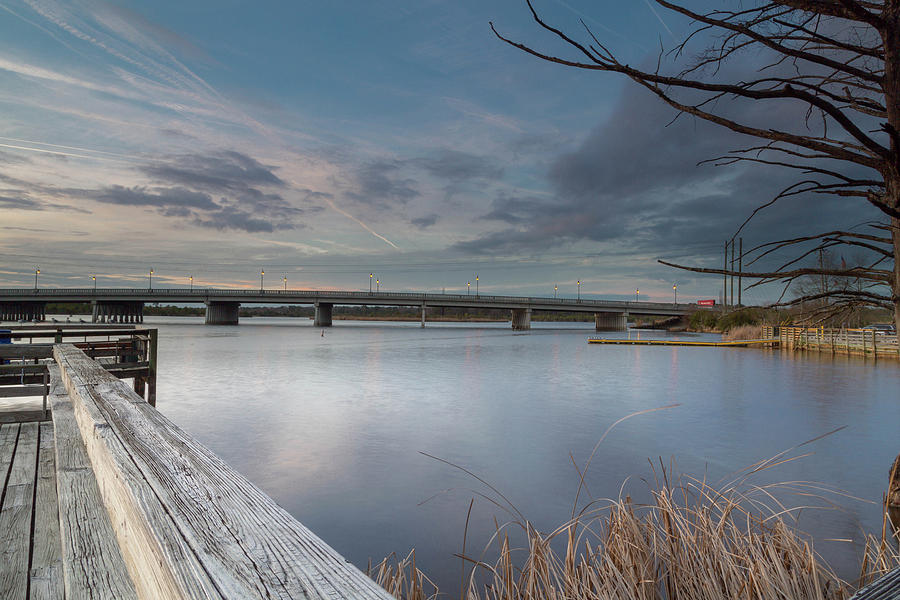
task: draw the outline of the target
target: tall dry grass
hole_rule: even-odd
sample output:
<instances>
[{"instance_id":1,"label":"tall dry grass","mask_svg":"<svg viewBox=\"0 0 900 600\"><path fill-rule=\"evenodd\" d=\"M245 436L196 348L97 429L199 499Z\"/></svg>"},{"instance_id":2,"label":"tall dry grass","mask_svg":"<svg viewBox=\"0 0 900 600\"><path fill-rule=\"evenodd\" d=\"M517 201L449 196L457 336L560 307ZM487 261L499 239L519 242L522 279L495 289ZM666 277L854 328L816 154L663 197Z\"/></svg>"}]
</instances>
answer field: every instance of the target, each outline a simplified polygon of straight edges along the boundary
<instances>
[{"instance_id":1,"label":"tall dry grass","mask_svg":"<svg viewBox=\"0 0 900 600\"><path fill-rule=\"evenodd\" d=\"M681 475L674 483L663 470L647 504L636 504L629 498L591 503L553 531L541 534L527 520L518 519L498 528L480 557L462 553L468 567L464 575L461 597L467 600L569 600L573 599L694 600L746 599L837 600L849 597L854 590L900 564L900 555L887 523L880 538L868 537L859 581L844 582L816 555L811 538L792 527L793 512L805 507L786 508L777 498L780 489L813 498L823 490L820 486L802 482L763 486L746 486L746 479L715 487L702 480ZM374 579L400 600L424 600L439 597L438 590L416 566L414 552L403 559L392 557L369 569Z\"/></svg>"},{"instance_id":2,"label":"tall dry grass","mask_svg":"<svg viewBox=\"0 0 900 600\"><path fill-rule=\"evenodd\" d=\"M763 338L763 325L741 325L731 329L722 334L722 339L725 341L751 340Z\"/></svg>"}]
</instances>

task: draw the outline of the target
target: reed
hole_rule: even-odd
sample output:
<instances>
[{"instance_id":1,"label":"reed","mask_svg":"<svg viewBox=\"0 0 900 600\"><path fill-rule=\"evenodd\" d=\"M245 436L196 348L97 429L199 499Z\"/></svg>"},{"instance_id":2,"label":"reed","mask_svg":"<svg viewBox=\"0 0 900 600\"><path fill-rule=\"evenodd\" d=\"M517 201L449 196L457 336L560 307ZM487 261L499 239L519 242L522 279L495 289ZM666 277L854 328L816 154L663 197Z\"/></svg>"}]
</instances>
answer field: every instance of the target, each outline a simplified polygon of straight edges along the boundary
<instances>
[{"instance_id":1,"label":"reed","mask_svg":"<svg viewBox=\"0 0 900 600\"><path fill-rule=\"evenodd\" d=\"M521 517L497 528L481 557L462 554L469 567L460 596L465 600L525 600L550 599L719 600L723 598L814 600L839 600L849 597L853 591L900 564L896 541L886 519L880 538L868 537L859 581L844 582L816 555L811 538L793 527L793 512L807 507L786 508L778 498L784 491L815 498L823 487L806 482L759 486L747 485L746 477L725 485L712 486L704 480L682 475L674 481L662 468L646 504L637 504L628 497L611 501L592 501L550 533L542 533ZM403 559L389 558L369 570L372 576L399 600L425 600L439 597L438 590L416 566L414 552Z\"/></svg>"},{"instance_id":2,"label":"reed","mask_svg":"<svg viewBox=\"0 0 900 600\"><path fill-rule=\"evenodd\" d=\"M722 338L725 341L735 341L742 340L763 339L763 325L739 325L723 333Z\"/></svg>"}]
</instances>

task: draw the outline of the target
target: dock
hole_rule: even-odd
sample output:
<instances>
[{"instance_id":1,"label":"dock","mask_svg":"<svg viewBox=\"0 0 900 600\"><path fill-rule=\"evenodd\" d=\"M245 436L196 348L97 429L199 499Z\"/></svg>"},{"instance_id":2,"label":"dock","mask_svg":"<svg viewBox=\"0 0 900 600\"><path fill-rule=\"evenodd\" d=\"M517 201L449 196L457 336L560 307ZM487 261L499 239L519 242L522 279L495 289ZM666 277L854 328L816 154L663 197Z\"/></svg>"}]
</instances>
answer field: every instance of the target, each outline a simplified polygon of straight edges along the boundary
<instances>
[{"instance_id":1,"label":"dock","mask_svg":"<svg viewBox=\"0 0 900 600\"><path fill-rule=\"evenodd\" d=\"M112 598L116 599L159 598L212 599L276 598L390 600L391 596L254 485L169 420L131 386L72 343L49 344L52 359L38 364L46 370L46 420L0 424L0 598L12 600Z\"/></svg>"},{"instance_id":2,"label":"dock","mask_svg":"<svg viewBox=\"0 0 900 600\"><path fill-rule=\"evenodd\" d=\"M746 347L750 346L771 347L778 346L780 341L776 338L771 338L751 340L718 341L664 340L613 339L588 338L588 343L595 344L630 345L657 346L683 346L706 347Z\"/></svg>"}]
</instances>

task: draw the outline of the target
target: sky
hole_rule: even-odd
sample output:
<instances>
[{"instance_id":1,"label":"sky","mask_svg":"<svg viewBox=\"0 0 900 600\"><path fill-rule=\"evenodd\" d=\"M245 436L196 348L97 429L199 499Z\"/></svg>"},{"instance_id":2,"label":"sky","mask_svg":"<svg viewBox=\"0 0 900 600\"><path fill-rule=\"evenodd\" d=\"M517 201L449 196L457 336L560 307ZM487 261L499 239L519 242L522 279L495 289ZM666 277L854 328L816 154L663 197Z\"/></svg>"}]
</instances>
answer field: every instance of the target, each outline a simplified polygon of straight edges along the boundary
<instances>
[{"instance_id":1,"label":"sky","mask_svg":"<svg viewBox=\"0 0 900 600\"><path fill-rule=\"evenodd\" d=\"M721 278L680 272L656 263L659 258L701 266L721 266L723 245L752 210L790 182L789 173L748 167L698 166L698 162L748 144L736 136L676 114L646 92L614 75L573 70L541 61L501 42L490 32L490 21L505 35L564 56L567 50L534 23L523 0L415 0L240 2L229 0L179 2L0 0L0 287L31 287L38 267L41 287L90 287L142 287L153 269L153 287L205 286L258 288L261 269L270 289L313 289L367 289L373 272L386 290L464 292L477 273L481 293L532 295L575 297L580 280L582 297L618 299L670 300L677 282L680 302L719 296ZM535 5L548 20L568 31L583 32L581 20L626 63L647 66L690 30L690 24L641 0L538 0ZM866 217L862 208L823 199L812 213L799 198L764 213L743 232L746 247L779 236ZM797 119L791 106L776 114L747 105L737 109L764 119ZM770 301L777 292L756 288L743 297L748 303ZM736 74L753 63L752 57L734 66Z\"/></svg>"}]
</instances>

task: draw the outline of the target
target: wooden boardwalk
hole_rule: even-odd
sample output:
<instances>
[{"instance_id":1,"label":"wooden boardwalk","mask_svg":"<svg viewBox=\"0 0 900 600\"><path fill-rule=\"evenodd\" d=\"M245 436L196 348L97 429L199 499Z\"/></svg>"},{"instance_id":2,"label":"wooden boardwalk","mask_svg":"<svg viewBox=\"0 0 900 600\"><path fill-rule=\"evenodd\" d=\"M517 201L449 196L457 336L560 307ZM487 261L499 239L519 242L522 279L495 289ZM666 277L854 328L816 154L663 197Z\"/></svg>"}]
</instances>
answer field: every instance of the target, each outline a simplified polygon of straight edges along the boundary
<instances>
[{"instance_id":1,"label":"wooden boardwalk","mask_svg":"<svg viewBox=\"0 0 900 600\"><path fill-rule=\"evenodd\" d=\"M158 412L131 388L71 344L54 345L55 364L49 369L52 422L0 424L0 599L65 598L79 599L196 598L213 599L276 598L389 600L391 596L252 484Z\"/></svg>"}]
</instances>

